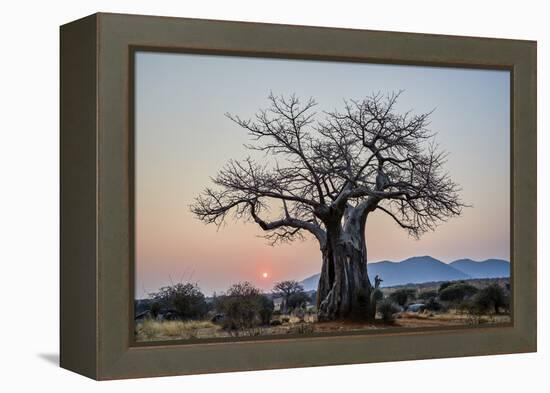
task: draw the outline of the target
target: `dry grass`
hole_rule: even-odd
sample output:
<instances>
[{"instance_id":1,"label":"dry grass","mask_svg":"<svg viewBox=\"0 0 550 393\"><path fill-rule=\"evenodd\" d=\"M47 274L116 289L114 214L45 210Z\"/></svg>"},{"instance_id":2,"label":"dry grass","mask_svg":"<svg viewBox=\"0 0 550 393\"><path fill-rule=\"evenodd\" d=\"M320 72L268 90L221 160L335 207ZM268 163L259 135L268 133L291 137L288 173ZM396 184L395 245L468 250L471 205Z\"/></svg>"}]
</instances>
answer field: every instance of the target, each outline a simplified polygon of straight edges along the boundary
<instances>
[{"instance_id":1,"label":"dry grass","mask_svg":"<svg viewBox=\"0 0 550 393\"><path fill-rule=\"evenodd\" d=\"M187 339L197 337L197 334L200 329L206 329L219 328L209 321L166 321L146 320L137 325L136 329L138 340L146 340L167 338L170 339Z\"/></svg>"},{"instance_id":2,"label":"dry grass","mask_svg":"<svg viewBox=\"0 0 550 393\"><path fill-rule=\"evenodd\" d=\"M511 321L510 315L505 314L493 315L489 314L485 315L474 315L458 313L452 310L444 313L413 313L405 312L399 314L396 323L397 326L409 328L414 327L438 327L464 325L503 324Z\"/></svg>"},{"instance_id":3,"label":"dry grass","mask_svg":"<svg viewBox=\"0 0 550 393\"><path fill-rule=\"evenodd\" d=\"M461 326L473 326L491 324L510 323L510 315L481 315L472 320L471 316L450 311L443 313L412 313L404 312L398 314L397 318L393 324L385 324L378 320L374 323L355 321L341 321L319 322L313 317L306 317L304 323L298 318L293 317L278 326L265 326L239 330L227 330L209 321L164 321L146 320L136 324L136 341L155 341L199 338L215 338L250 337L272 335L284 335L291 334L306 335L316 333L338 333L348 331L364 331L391 328L425 328Z\"/></svg>"}]
</instances>

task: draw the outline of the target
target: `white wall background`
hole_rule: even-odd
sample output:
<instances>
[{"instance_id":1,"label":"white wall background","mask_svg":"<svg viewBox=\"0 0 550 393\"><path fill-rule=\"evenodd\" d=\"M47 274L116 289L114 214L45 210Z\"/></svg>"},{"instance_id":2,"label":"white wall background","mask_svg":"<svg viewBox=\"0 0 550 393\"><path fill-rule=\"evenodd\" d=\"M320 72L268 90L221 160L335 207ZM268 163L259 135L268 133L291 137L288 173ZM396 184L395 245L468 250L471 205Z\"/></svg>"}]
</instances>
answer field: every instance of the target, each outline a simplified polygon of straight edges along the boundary
<instances>
[{"instance_id":1,"label":"white wall background","mask_svg":"<svg viewBox=\"0 0 550 393\"><path fill-rule=\"evenodd\" d=\"M550 345L548 339L548 314L542 312L548 303L548 291L544 284L550 282L549 270L544 267L548 258L549 210L542 202L550 197L548 170L550 163L550 139L545 128L547 121L545 110L550 99L549 77L550 39L545 1L414 1L402 0L380 1L315 1L281 0L264 2L243 0L221 1L202 0L193 2L157 0L35 1L3 2L0 18L1 57L0 62L0 260L0 390L7 392L39 389L74 392L130 390L134 392L148 391L247 392L321 391L438 392L496 392L541 391L549 386ZM58 26L97 11L132 13L326 26L538 40L539 44L539 117L538 121L539 137L539 354L482 357L346 366L119 381L97 383L56 367L58 350L58 86Z\"/></svg>"}]
</instances>

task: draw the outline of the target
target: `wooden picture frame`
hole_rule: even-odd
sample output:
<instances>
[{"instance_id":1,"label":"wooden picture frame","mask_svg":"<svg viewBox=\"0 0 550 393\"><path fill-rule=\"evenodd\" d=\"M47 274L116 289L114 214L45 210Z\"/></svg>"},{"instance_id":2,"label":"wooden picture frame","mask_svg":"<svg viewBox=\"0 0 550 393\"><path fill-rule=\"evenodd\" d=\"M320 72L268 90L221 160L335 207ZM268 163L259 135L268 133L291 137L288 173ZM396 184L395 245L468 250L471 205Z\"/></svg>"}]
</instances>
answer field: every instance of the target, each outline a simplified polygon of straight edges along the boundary
<instances>
[{"instance_id":1,"label":"wooden picture frame","mask_svg":"<svg viewBox=\"0 0 550 393\"><path fill-rule=\"evenodd\" d=\"M358 30L98 13L61 26L61 278L61 337L60 362L62 367L98 380L231 371L268 369L527 352L536 351L537 324L536 285L536 42L527 41ZM466 329L387 331L377 334L332 335L320 337L181 343L172 344L136 345L133 339L133 132L133 108L132 104L133 56L137 49L144 50L375 63L498 69L511 70L511 242L512 324L503 327Z\"/></svg>"}]
</instances>

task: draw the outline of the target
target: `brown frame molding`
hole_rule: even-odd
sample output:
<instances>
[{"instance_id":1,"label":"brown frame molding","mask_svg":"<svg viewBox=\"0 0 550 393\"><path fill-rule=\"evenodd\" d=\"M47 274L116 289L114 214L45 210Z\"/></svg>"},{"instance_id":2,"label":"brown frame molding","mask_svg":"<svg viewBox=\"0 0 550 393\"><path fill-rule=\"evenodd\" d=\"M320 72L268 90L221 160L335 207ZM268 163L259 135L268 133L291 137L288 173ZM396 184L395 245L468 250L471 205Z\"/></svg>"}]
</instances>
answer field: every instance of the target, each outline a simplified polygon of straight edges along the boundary
<instances>
[{"instance_id":1,"label":"brown frame molding","mask_svg":"<svg viewBox=\"0 0 550 393\"><path fill-rule=\"evenodd\" d=\"M96 379L106 379L340 364L536 351L536 42L525 41L234 22L112 14L96 14L61 27L61 366ZM393 330L376 334L368 333L276 339L272 337L259 340L181 343L160 343L144 346L133 342L132 306L133 260L133 171L132 60L135 50L146 50L379 63L502 69L511 70L511 118L512 158L511 211L513 320L509 326L468 329Z\"/></svg>"}]
</instances>

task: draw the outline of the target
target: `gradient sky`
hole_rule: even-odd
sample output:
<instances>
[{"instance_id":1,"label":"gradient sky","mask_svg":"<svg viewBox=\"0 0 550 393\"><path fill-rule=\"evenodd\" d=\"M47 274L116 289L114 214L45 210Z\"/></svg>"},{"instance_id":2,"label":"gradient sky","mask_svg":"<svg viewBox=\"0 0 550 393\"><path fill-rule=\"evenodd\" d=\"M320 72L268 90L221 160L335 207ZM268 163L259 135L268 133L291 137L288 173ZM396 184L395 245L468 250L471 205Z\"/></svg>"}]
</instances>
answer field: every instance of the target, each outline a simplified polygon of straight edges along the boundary
<instances>
[{"instance_id":1,"label":"gradient sky","mask_svg":"<svg viewBox=\"0 0 550 393\"><path fill-rule=\"evenodd\" d=\"M272 247L261 237L262 230L253 223L232 222L218 230L214 225L205 225L189 213L189 205L229 158L245 158L250 153L241 145L249 141L246 132L228 120L223 114L229 112L247 118L268 105L267 96L271 90L276 95L294 94L304 98L314 97L318 104L317 111L341 109L344 99L360 99L374 92L404 91L397 106L402 111L426 112L435 108L429 128L437 133L436 141L450 153L446 167L454 180L462 186L462 200L474 207L465 209L463 215L439 226L435 232L425 234L420 240L412 239L386 215L376 212L370 215L367 225L368 261L399 260L418 255L430 255L445 262L465 257L479 260L495 257L509 260L509 170L510 166L509 119L509 72L505 71L273 59L204 55L137 52L136 57L135 89L136 96L136 297L142 297L162 286L182 279L196 281L205 293L222 292L235 282L247 280L264 289L271 289L273 282L288 279L300 280L321 270L318 244L313 240Z\"/></svg>"}]
</instances>

